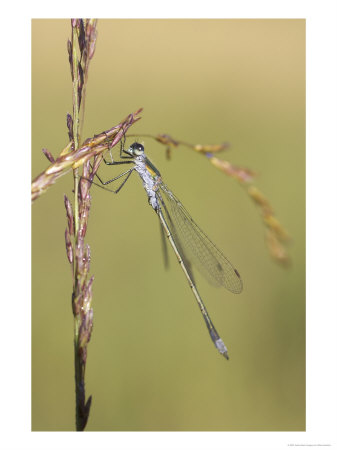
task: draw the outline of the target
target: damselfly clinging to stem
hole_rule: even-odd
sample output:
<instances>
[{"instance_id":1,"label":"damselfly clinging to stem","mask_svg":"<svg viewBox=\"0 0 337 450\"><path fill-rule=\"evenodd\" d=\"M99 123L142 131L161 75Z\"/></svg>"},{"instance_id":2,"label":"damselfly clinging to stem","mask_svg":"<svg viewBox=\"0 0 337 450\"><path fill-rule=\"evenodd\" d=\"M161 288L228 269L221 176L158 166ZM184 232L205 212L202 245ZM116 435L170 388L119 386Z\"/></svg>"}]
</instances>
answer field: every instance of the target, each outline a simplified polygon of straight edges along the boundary
<instances>
[{"instance_id":1,"label":"damselfly clinging to stem","mask_svg":"<svg viewBox=\"0 0 337 450\"><path fill-rule=\"evenodd\" d=\"M162 181L160 172L147 157L142 144L135 142L126 150L121 145L120 156L123 161L109 161L103 160L108 165L133 164L130 169L111 179L104 182L96 175L102 184L106 185L120 178L125 177L119 187L115 190L108 189L112 192L118 193L134 171L138 173L143 183L150 204L158 216L162 227L176 255L193 293L203 316L211 338L218 351L228 359L227 348L217 332L210 318L196 286L191 268L191 264L195 265L211 284L224 287L233 293L240 293L242 289L242 282L238 272L229 261L198 226L178 199Z\"/></svg>"}]
</instances>

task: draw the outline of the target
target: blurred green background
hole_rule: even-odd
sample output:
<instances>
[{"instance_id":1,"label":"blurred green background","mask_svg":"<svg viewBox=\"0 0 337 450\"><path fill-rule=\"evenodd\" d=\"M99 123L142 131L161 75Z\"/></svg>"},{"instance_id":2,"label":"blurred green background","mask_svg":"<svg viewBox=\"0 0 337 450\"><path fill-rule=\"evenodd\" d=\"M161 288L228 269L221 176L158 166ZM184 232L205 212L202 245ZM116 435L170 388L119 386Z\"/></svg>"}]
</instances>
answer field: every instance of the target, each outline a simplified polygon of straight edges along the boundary
<instances>
[{"instance_id":1,"label":"blurred green background","mask_svg":"<svg viewBox=\"0 0 337 450\"><path fill-rule=\"evenodd\" d=\"M162 173L164 180L182 201L196 221L237 267L243 279L245 291L238 296L210 286L196 274L199 289L217 329L229 349L229 362L217 354L188 285L170 248L170 270L164 271L158 221L148 204L140 181L135 174L117 197L93 186L91 214L86 242L90 244L92 256L94 327L89 347L86 374L86 391L93 399L87 430L152 430L305 431L305 20L99 20L96 52L89 70L83 139L114 126L128 114L143 106L142 118L129 133L169 133L175 138L194 143L218 143L229 141L232 147L221 157L258 172L256 183L275 208L276 215L292 236L292 266L286 270L271 260L264 242L264 231L259 212L239 184L207 163L206 159L186 148L175 149L170 162L165 157L164 147L152 140L144 139L147 153ZM65 250L64 231L67 223L62 194L72 195L72 174L67 174L32 206L32 430L74 430L75 412L73 353L73 318L71 308L71 273ZM72 111L72 91L66 43L71 32L69 20L32 20L32 177L36 176L49 165L40 148L46 147L56 156L67 143L66 113ZM118 169L110 168L113 177Z\"/></svg>"}]
</instances>

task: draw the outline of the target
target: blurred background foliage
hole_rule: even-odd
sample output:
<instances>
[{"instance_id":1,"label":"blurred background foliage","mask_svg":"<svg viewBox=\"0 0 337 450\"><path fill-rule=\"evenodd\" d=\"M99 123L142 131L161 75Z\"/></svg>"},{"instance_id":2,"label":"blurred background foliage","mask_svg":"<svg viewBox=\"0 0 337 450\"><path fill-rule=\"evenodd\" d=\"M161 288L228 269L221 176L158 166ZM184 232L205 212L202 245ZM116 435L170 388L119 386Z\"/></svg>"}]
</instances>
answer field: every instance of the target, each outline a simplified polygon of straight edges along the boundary
<instances>
[{"instance_id":1,"label":"blurred background foliage","mask_svg":"<svg viewBox=\"0 0 337 450\"><path fill-rule=\"evenodd\" d=\"M99 20L96 52L89 69L83 140L115 125L128 114L143 106L142 118L129 133L167 133L186 142L208 144L229 141L231 146L221 157L237 165L248 167L258 174L256 184L269 199L279 219L292 236L291 255L292 263L288 270L272 261L267 250L259 211L237 182L216 169L201 156L187 148L178 147L168 162L163 146L150 139L143 139L148 154L162 173L163 179L184 204L196 221L239 270L244 282L244 291L239 297L212 287L197 275L199 289L217 329L229 349L229 362L217 354L185 279L170 249L170 270L164 271L158 221L148 204L140 180L134 175L117 197L94 186L87 238L92 254L91 272L95 277L93 288L94 328L88 351L85 393L94 397L87 430L150 430L297 431L305 429L305 20ZM67 261L64 240L66 221L63 194L72 197L73 179L69 173L32 205L32 430L74 430L73 316L71 310L71 270ZM45 146L56 157L67 143L66 113L72 111L71 82L66 44L71 31L69 20L32 20L32 178L49 165L41 150ZM105 168L104 177L117 174L115 168Z\"/></svg>"}]
</instances>

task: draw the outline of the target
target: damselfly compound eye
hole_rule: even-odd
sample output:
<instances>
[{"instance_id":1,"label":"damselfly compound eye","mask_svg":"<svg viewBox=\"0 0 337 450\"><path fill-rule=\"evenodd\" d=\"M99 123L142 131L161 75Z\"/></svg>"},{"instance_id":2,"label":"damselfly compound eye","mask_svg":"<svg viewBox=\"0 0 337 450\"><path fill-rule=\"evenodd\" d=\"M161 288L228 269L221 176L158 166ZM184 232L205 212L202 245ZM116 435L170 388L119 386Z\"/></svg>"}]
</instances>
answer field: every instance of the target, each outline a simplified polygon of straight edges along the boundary
<instances>
[{"instance_id":1,"label":"damselfly compound eye","mask_svg":"<svg viewBox=\"0 0 337 450\"><path fill-rule=\"evenodd\" d=\"M144 149L143 145L136 142L131 145L132 151L133 154L137 156L138 156L144 153Z\"/></svg>"}]
</instances>

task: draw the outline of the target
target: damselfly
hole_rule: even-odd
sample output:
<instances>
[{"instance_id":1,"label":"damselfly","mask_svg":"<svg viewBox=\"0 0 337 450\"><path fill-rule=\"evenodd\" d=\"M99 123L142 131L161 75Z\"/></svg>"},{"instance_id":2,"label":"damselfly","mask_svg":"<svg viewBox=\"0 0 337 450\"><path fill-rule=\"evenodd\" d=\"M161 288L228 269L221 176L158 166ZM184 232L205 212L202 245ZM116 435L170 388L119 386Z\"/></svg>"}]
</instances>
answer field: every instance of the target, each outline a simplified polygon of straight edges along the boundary
<instances>
[{"instance_id":1,"label":"damselfly","mask_svg":"<svg viewBox=\"0 0 337 450\"><path fill-rule=\"evenodd\" d=\"M218 351L228 359L228 353L227 348L217 332L212 322L196 286L191 267L192 263L206 277L211 284L224 287L236 294L242 292L242 282L238 272L230 262L197 225L182 204L167 186L163 183L160 172L147 157L142 144L135 142L126 150L121 147L120 157L125 161L104 161L107 165L134 164L130 169L111 179L104 182L96 175L102 184L106 185L124 176L124 180L116 190L109 190L115 193L119 192L134 171L138 173L141 179L148 198L149 203L159 217L162 229L165 233L176 255L201 311L211 338Z\"/></svg>"}]
</instances>

